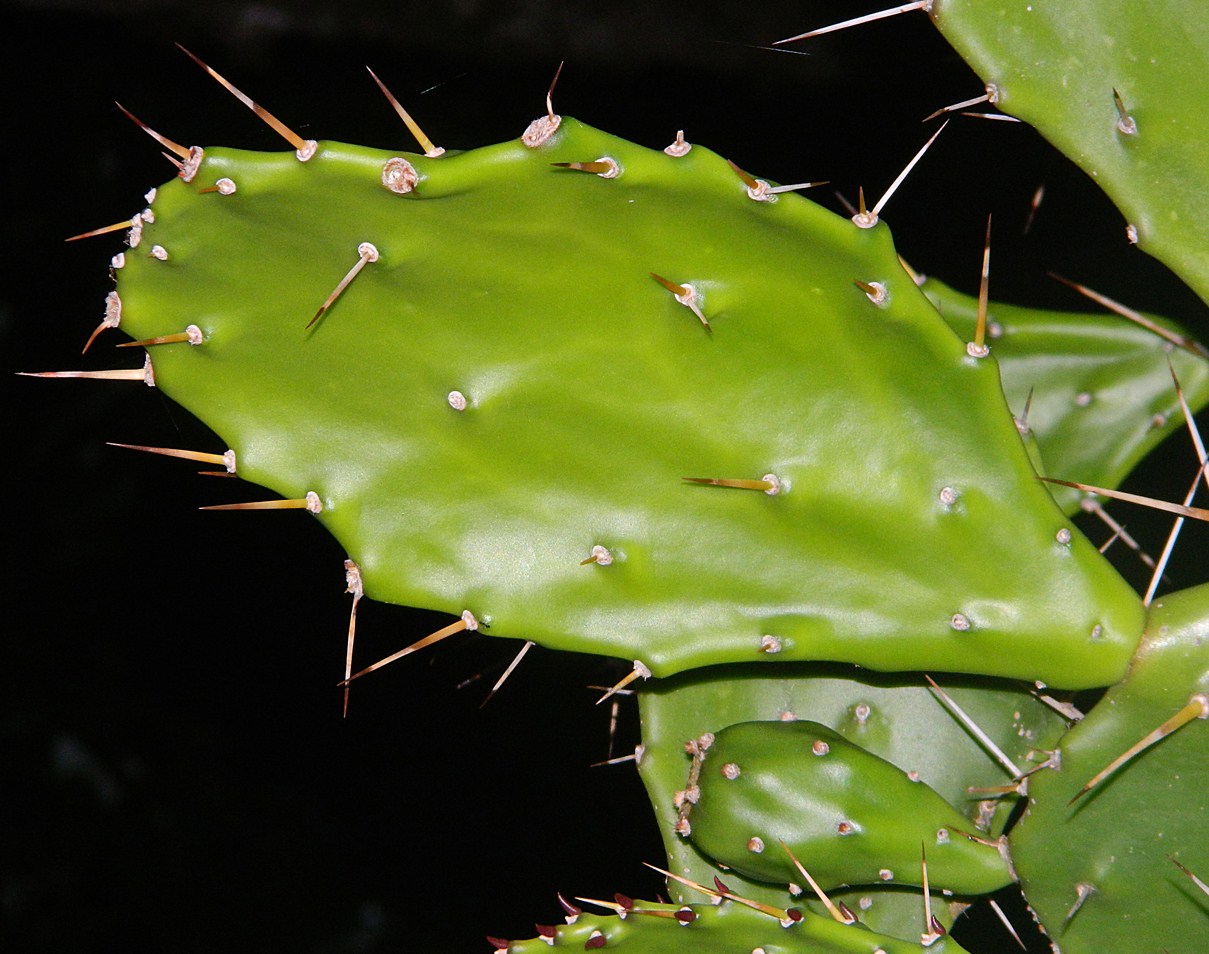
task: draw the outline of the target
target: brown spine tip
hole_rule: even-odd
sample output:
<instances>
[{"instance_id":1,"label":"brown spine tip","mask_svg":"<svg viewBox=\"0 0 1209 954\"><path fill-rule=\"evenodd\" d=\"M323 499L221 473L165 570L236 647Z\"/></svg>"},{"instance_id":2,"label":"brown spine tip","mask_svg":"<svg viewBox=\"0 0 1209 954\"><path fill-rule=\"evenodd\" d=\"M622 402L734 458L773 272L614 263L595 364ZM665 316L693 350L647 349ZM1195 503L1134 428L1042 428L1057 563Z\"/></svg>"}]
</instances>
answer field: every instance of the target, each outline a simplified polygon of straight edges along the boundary
<instances>
[{"instance_id":1,"label":"brown spine tip","mask_svg":"<svg viewBox=\"0 0 1209 954\"><path fill-rule=\"evenodd\" d=\"M850 28L915 10L931 11L933 0L914 0L899 6L868 14L833 24L800 34L775 41L773 45L778 46Z\"/></svg>"},{"instance_id":2,"label":"brown spine tip","mask_svg":"<svg viewBox=\"0 0 1209 954\"><path fill-rule=\"evenodd\" d=\"M135 341L118 344L117 348L149 347L167 344L186 343L194 346L202 344L204 340L204 335L196 325L189 325L184 331Z\"/></svg>"},{"instance_id":3,"label":"brown spine tip","mask_svg":"<svg viewBox=\"0 0 1209 954\"><path fill-rule=\"evenodd\" d=\"M974 340L967 345L967 353L973 358L985 358L989 353L989 348L985 343L987 328L989 293L989 279L992 217L988 213L977 307L977 316Z\"/></svg>"},{"instance_id":4,"label":"brown spine tip","mask_svg":"<svg viewBox=\"0 0 1209 954\"><path fill-rule=\"evenodd\" d=\"M131 218L123 220L115 223L71 236L63 240L66 242L72 242L130 228L138 224L141 216L137 215Z\"/></svg>"},{"instance_id":5,"label":"brown spine tip","mask_svg":"<svg viewBox=\"0 0 1209 954\"><path fill-rule=\"evenodd\" d=\"M616 178L620 173L620 165L610 157L606 156L593 161L583 162L557 162L551 163L552 166L594 174L601 178L610 179Z\"/></svg>"},{"instance_id":6,"label":"brown spine tip","mask_svg":"<svg viewBox=\"0 0 1209 954\"><path fill-rule=\"evenodd\" d=\"M782 488L781 480L772 474L768 474L759 479L727 478L681 477L684 482L735 489L757 490L771 496L779 494Z\"/></svg>"},{"instance_id":7,"label":"brown spine tip","mask_svg":"<svg viewBox=\"0 0 1209 954\"><path fill-rule=\"evenodd\" d=\"M872 228L878 223L880 214L884 207L912 170L947 126L950 120L946 120L916 153L899 174L871 210L865 211L862 192L860 210L857 215L853 216L852 220L859 228Z\"/></svg>"},{"instance_id":8,"label":"brown spine tip","mask_svg":"<svg viewBox=\"0 0 1209 954\"><path fill-rule=\"evenodd\" d=\"M672 281L654 272L650 272L650 277L656 281L673 294L678 299L682 300L688 297L690 292L690 286L682 285Z\"/></svg>"},{"instance_id":9,"label":"brown spine tip","mask_svg":"<svg viewBox=\"0 0 1209 954\"><path fill-rule=\"evenodd\" d=\"M308 323L305 329L310 329L325 313L329 309L368 263L378 262L379 252L375 245L367 241L359 244L357 251L358 255L358 260L348 271Z\"/></svg>"},{"instance_id":10,"label":"brown spine tip","mask_svg":"<svg viewBox=\"0 0 1209 954\"><path fill-rule=\"evenodd\" d=\"M446 153L444 149L433 144L432 140L425 135L419 126L401 104L370 67L366 66L367 71L410 132L417 141L427 158L438 158Z\"/></svg>"},{"instance_id":11,"label":"brown spine tip","mask_svg":"<svg viewBox=\"0 0 1209 954\"><path fill-rule=\"evenodd\" d=\"M230 475L236 472L235 451L229 450L222 454L218 454L181 449L111 442L106 442L108 446L183 459L204 463L223 466Z\"/></svg>"},{"instance_id":12,"label":"brown spine tip","mask_svg":"<svg viewBox=\"0 0 1209 954\"><path fill-rule=\"evenodd\" d=\"M1209 896L1209 886L1192 871L1181 863L1175 857L1171 857L1170 860L1203 892Z\"/></svg>"},{"instance_id":13,"label":"brown spine tip","mask_svg":"<svg viewBox=\"0 0 1209 954\"><path fill-rule=\"evenodd\" d=\"M119 109L144 131L168 150L163 154L177 167L179 177L188 183L192 180L200 167L204 154L203 150L199 146L185 147L161 135L143 123L120 104L116 103ZM175 157L169 153L175 153Z\"/></svg>"},{"instance_id":14,"label":"brown spine tip","mask_svg":"<svg viewBox=\"0 0 1209 954\"><path fill-rule=\"evenodd\" d=\"M731 160L726 161L745 186L748 196L755 201L771 202L776 200L776 196L766 181L755 178L741 168Z\"/></svg>"},{"instance_id":15,"label":"brown spine tip","mask_svg":"<svg viewBox=\"0 0 1209 954\"><path fill-rule=\"evenodd\" d=\"M583 909L571 903L564 898L561 893L557 893L556 897L567 918L572 919L576 918L583 913Z\"/></svg>"},{"instance_id":16,"label":"brown spine tip","mask_svg":"<svg viewBox=\"0 0 1209 954\"><path fill-rule=\"evenodd\" d=\"M191 153L190 149L158 133L140 120L120 103L115 103L120 111L141 129L167 149L183 160L188 160Z\"/></svg>"},{"instance_id":17,"label":"brown spine tip","mask_svg":"<svg viewBox=\"0 0 1209 954\"><path fill-rule=\"evenodd\" d=\"M880 282L868 282L858 279L853 279L853 284L866 294L869 300L874 304L880 306L884 305L888 300L888 293L885 285Z\"/></svg>"},{"instance_id":18,"label":"brown spine tip","mask_svg":"<svg viewBox=\"0 0 1209 954\"><path fill-rule=\"evenodd\" d=\"M1113 87L1112 92L1114 103L1118 116L1116 127L1121 133L1128 136L1137 135L1138 129L1136 122L1127 109L1119 92Z\"/></svg>"},{"instance_id":19,"label":"brown spine tip","mask_svg":"<svg viewBox=\"0 0 1209 954\"><path fill-rule=\"evenodd\" d=\"M189 57L291 145L295 150L296 157L301 161L306 161L313 157L317 149L317 143L312 140L306 140L241 91L181 44L177 43L177 47Z\"/></svg>"},{"instance_id":20,"label":"brown spine tip","mask_svg":"<svg viewBox=\"0 0 1209 954\"><path fill-rule=\"evenodd\" d=\"M257 501L228 504L204 506L198 509L205 511L242 510L281 510L304 509L316 514L323 511L323 505L317 494L311 490L304 498L281 499Z\"/></svg>"},{"instance_id":21,"label":"brown spine tip","mask_svg":"<svg viewBox=\"0 0 1209 954\"><path fill-rule=\"evenodd\" d=\"M198 194L207 194L214 193L225 196L233 194L238 190L235 182L229 178L224 177L217 180L214 185L198 189Z\"/></svg>"},{"instance_id":22,"label":"brown spine tip","mask_svg":"<svg viewBox=\"0 0 1209 954\"><path fill-rule=\"evenodd\" d=\"M649 668L639 660L634 660L634 669L611 687L595 702L598 705L616 694L638 678L649 679L652 674Z\"/></svg>"},{"instance_id":23,"label":"brown spine tip","mask_svg":"<svg viewBox=\"0 0 1209 954\"><path fill-rule=\"evenodd\" d=\"M469 610L463 612L462 618L428 635L397 652L367 667L337 685L343 686L354 680L383 667L397 660L429 646L459 632L477 630L479 623Z\"/></svg>"},{"instance_id":24,"label":"brown spine tip","mask_svg":"<svg viewBox=\"0 0 1209 954\"><path fill-rule=\"evenodd\" d=\"M554 113L552 103L552 95L563 68L565 62L560 62L547 92L546 101L547 110L546 115L534 120L526 129L521 137L524 145L530 148L536 148L542 146L554 135L561 123L561 117Z\"/></svg>"}]
</instances>

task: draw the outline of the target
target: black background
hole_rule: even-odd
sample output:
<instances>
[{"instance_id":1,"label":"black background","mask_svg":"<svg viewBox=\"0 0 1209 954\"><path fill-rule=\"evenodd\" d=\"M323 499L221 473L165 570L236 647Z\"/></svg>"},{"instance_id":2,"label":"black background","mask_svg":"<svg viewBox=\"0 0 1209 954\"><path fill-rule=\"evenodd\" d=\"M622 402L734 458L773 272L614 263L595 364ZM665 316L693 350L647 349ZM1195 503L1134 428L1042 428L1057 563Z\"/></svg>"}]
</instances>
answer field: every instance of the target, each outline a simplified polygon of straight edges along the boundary
<instances>
[{"instance_id":1,"label":"black background","mask_svg":"<svg viewBox=\"0 0 1209 954\"><path fill-rule=\"evenodd\" d=\"M488 951L482 935L532 936L532 922L558 919L554 893L654 895L660 884L640 863L663 858L633 767L588 768L609 753L609 712L585 686L616 680L625 665L535 651L489 707L478 706L517 644L461 636L363 682L344 721L338 692L348 608L340 548L305 516L197 513L228 492L186 465L106 448L104 441L225 447L160 394L137 385L4 377L5 552L0 767L0 951ZM146 190L172 174L153 144L116 111L115 99L179 142L281 149L280 142L172 46L183 42L306 136L414 148L363 70L371 64L440 144L461 149L514 137L538 114L557 62L568 61L555 96L557 110L652 147L667 144L678 128L756 173L784 182L826 178L851 198L862 184L874 199L933 129L919 121L936 107L979 94L979 83L919 13L795 47L809 56L760 49L774 39L871 8L850 3L684 4L496 2L364 4L1 3L5 121L0 156L5 221L0 336L7 371L131 365L111 332L82 360L78 349L100 318L116 236L64 246L66 236L132 215ZM1083 307L1044 273L1051 268L1137 306L1173 313L1204 334L1204 308L1160 267L1124 242L1124 222L1088 181L1021 124L956 120L884 213L903 253L916 267L974 292L987 212L997 219L992 293L1013 302ZM441 616L363 603L357 658L387 654L447 621ZM1130 484L1142 492L1179 496L1195 464L1182 434ZM638 739L632 702L622 706L615 751L628 751ZM1188 538L1174 582L1194 583L1201 536ZM1156 552L1164 529L1128 511L1131 525ZM1034 189L1048 187L1032 233L1020 234ZM839 209L827 188L814 197Z\"/></svg>"}]
</instances>

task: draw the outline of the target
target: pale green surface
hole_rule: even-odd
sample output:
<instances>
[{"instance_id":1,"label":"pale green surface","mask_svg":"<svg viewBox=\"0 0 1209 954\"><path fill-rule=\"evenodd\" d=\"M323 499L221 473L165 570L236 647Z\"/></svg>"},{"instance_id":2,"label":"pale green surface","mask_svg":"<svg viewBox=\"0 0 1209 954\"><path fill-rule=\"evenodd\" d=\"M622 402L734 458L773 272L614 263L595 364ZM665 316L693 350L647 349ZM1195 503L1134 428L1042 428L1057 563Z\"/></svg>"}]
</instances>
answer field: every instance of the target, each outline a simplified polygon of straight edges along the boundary
<instances>
[{"instance_id":1,"label":"pale green surface","mask_svg":"<svg viewBox=\"0 0 1209 954\"><path fill-rule=\"evenodd\" d=\"M899 266L885 226L864 231L797 196L756 203L726 163L700 147L678 160L565 120L556 140L536 152L514 142L435 160L413 159L423 177L415 195L392 195L378 181L387 153L328 143L305 165L292 157L211 149L194 185L174 181L160 190L142 241L168 249L167 262L131 253L119 277L124 329L141 338L198 323L207 343L155 349L158 382L235 447L241 475L294 498L314 489L327 506L320 518L359 563L371 598L475 615L490 633L642 661L658 675L724 661L823 658L881 668L988 672L1078 687L1118 680L1141 629L1138 598L1076 530L1070 547L1054 539L1069 524L1037 481L1002 398L994 364L972 359ZM311 332L303 327L354 261L362 241L373 241L381 252ZM784 481L780 496L687 484L682 476L758 478L771 471ZM647 274L698 284L713 334ZM615 181L550 165L612 154L625 170ZM879 309L852 279L884 281L892 301ZM616 552L612 566L579 566L596 543ZM234 196L196 193L222 174L237 182ZM765 633L782 639L779 656L758 652ZM455 387L471 401L461 414L445 402ZM947 485L961 495L949 508L938 497ZM971 620L969 632L950 627L954 612Z\"/></svg>"},{"instance_id":2,"label":"pale green surface","mask_svg":"<svg viewBox=\"0 0 1209 954\"><path fill-rule=\"evenodd\" d=\"M1005 395L1014 414L1021 420L1028 405L1027 425L1035 438L1047 476L1115 489L1142 458L1170 433L1187 429L1171 374L1173 369L1193 413L1209 402L1209 362L1118 315L1045 311L991 301L987 317L996 335L989 340L1002 375ZM959 293L930 278L921 287L959 337L973 338L978 300ZM1050 491L1069 513L1077 511L1083 494L1070 488L1050 484ZM1177 333L1184 333L1175 323L1150 315L1146 316Z\"/></svg>"},{"instance_id":3,"label":"pale green surface","mask_svg":"<svg viewBox=\"0 0 1209 954\"><path fill-rule=\"evenodd\" d=\"M1012 852L1027 898L1065 954L1099 954L1105 950L1154 951L1187 954L1203 951L1209 931L1209 899L1169 859L1176 858L1204 880L1209 880L1209 722L1197 719L1137 756L1073 805L1066 804L1090 780L1115 759L1185 706L1194 693L1209 694L1209 584L1161 598L1154 605L1144 641L1126 680L1114 688L1061 742L1061 770L1041 773L1031 781L1030 809L1010 836ZM1094 891L1066 926L1062 925L1076 900L1079 883L1094 885Z\"/></svg>"},{"instance_id":4,"label":"pale green surface","mask_svg":"<svg viewBox=\"0 0 1209 954\"><path fill-rule=\"evenodd\" d=\"M1138 245L1164 262L1205 299L1209 300L1209 113L1209 3L1190 0L936 0L931 13L938 28L983 80L999 88L998 108L1033 126L1104 189L1138 233ZM1119 115L1112 95L1116 88L1138 131L1126 136L1117 127Z\"/></svg>"}]
</instances>

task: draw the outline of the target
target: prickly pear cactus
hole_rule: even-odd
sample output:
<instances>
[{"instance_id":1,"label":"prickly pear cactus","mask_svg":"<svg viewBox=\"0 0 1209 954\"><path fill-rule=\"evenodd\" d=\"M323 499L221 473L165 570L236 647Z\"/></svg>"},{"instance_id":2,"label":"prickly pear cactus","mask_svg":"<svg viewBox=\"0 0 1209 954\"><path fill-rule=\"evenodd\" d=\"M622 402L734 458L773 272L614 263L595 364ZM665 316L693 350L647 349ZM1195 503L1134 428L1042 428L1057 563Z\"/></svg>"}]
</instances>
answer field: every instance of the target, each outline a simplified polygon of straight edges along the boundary
<instances>
[{"instance_id":1,"label":"prickly pear cactus","mask_svg":"<svg viewBox=\"0 0 1209 954\"><path fill-rule=\"evenodd\" d=\"M220 439L212 448L138 448L196 459L267 491L234 491L214 509L291 510L328 528L347 556L350 673L356 609L363 597L451 613L455 620L390 660L466 631L621 659L630 674L607 693L639 691L643 738L634 755L667 847L670 904L627 898L564 902L565 926L538 925L533 940L487 939L510 954L553 947L884 954L965 949L946 934L963 908L1019 882L1057 950L1094 951L1116 944L1181 950L1185 933L1151 927L1203 918L1205 851L1196 765L1203 760L1203 590L1165 597L1148 608L1068 515L1097 506L1082 487L1115 488L1144 454L1209 399L1205 349L1164 318L1139 325L981 303L905 270L877 213L841 217L678 136L665 149L640 146L558 114L549 106L517 139L463 152L385 150L303 138L254 105L291 143L286 153L182 146L154 133L180 168L123 227L127 245L110 260L117 281L85 362L124 332L147 357L117 370L51 373L125 379L153 386L205 420ZM1171 46L1125 49L1135 68L1088 72L1111 85L1107 160L1083 142L1103 138L1097 111L1067 151L1121 187L1131 235L1205 293L1202 243L1170 224L1196 204L1200 155L1185 145L1191 126L1156 110ZM1057 31L1051 7L1003 10L997 23L957 0L918 4L993 83L993 102L1043 127L1064 75L1086 64L1073 51L1100 13ZM1064 46L1072 57L1054 73L1000 58L1024 35L1038 64ZM1085 718L1066 691L1114 687ZM1193 183L1164 206L1155 200L1174 175ZM1151 810L1142 835L1121 820ZM1177 65L1209 59L1194 43Z\"/></svg>"},{"instance_id":2,"label":"prickly pear cactus","mask_svg":"<svg viewBox=\"0 0 1209 954\"><path fill-rule=\"evenodd\" d=\"M842 660L877 669L974 671L1084 689L1120 678L1142 626L1138 598L1061 514L1034 472L1004 403L996 367L953 334L898 264L885 226L865 229L736 171L700 145L680 155L635 146L566 118L544 116L518 141L435 159L322 142L307 158L197 149L182 176L160 188L132 233L110 304L114 323L149 346L146 379L204 415L230 448L227 467L316 516L346 547L366 596L458 614L461 628L630 659L643 676L732 661Z\"/></svg>"}]
</instances>

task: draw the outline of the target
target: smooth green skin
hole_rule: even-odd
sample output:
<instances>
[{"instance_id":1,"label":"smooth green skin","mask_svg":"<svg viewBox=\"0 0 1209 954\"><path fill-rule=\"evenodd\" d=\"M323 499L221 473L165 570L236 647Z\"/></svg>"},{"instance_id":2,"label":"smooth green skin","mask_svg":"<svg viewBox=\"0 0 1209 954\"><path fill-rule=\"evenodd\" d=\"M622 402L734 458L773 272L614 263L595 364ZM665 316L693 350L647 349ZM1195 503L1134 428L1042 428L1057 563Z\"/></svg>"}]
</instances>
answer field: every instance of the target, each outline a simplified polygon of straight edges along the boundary
<instances>
[{"instance_id":1,"label":"smooth green skin","mask_svg":"<svg viewBox=\"0 0 1209 954\"><path fill-rule=\"evenodd\" d=\"M723 160L699 146L683 159L633 145L565 118L555 139L536 151L516 141L434 160L410 157L423 178L415 194L395 196L379 183L385 152L328 142L304 165L290 155L211 149L193 185L176 180L159 190L142 243L167 248L167 262L132 253L118 276L125 330L140 338L199 324L207 342L154 349L158 384L212 426L238 453L240 475L292 498L315 490L327 506L320 518L360 566L369 597L475 616L488 633L642 661L657 675L734 660L837 659L873 668L985 672L1074 688L1110 684L1121 676L1143 625L1138 598L1076 530L1070 547L1054 542L1068 523L1035 476L1003 401L994 362L973 359L902 270L884 225L865 231L794 194L757 203ZM304 328L367 241L381 252L309 333ZM647 274L652 271L699 287L713 334ZM684 476L756 478L779 475L781 495L687 484ZM550 165L613 155L625 171L614 181ZM852 281L883 281L891 302L877 308ZM611 566L579 565L597 543L616 554ZM222 175L237 182L235 195L198 194ZM445 399L456 387L471 404L460 414ZM764 634L781 639L780 654L760 652ZM961 494L951 508L938 499L947 485ZM954 612L971 620L968 632L950 626ZM215 519L290 519L282 516L215 515Z\"/></svg>"},{"instance_id":2,"label":"smooth green skin","mask_svg":"<svg viewBox=\"0 0 1209 954\"><path fill-rule=\"evenodd\" d=\"M1209 693L1209 584L1164 597L1153 604L1146 635L1126 680L1114 688L1061 742L1061 770L1039 773L1031 782L1028 812L1010 835L1011 851L1028 900L1064 954L1099 954L1104 951L1163 951L1186 954L1203 951L1209 931L1209 899L1170 861L1175 858L1203 879L1209 880L1209 808L1204 795L1209 786L1209 722L1196 719L1136 757L1073 805L1067 803L1091 778L1184 706L1194 693ZM1095 885L1095 891L1064 927L1080 883Z\"/></svg>"},{"instance_id":3,"label":"smooth green skin","mask_svg":"<svg viewBox=\"0 0 1209 954\"><path fill-rule=\"evenodd\" d=\"M683 954L687 951L703 954L747 954L761 951L765 954L915 954L925 950L933 954L961 954L965 949L947 936L925 948L921 943L901 940L875 933L860 925L844 925L824 915L806 914L802 921L785 928L776 918L730 900L717 905L702 903L689 905L698 917L687 926L667 917L630 913L625 919L581 913L571 925L558 925L554 946L579 951L597 930L608 938L604 950L622 949L643 954ZM506 954L544 954L551 949L547 941L540 937L510 942ZM668 912L680 910L682 906L636 901L636 908Z\"/></svg>"},{"instance_id":4,"label":"smooth green skin","mask_svg":"<svg viewBox=\"0 0 1209 954\"><path fill-rule=\"evenodd\" d=\"M643 752L637 766L654 808L672 871L705 885L720 875L736 892L772 904L787 904L785 889L720 870L675 831L674 793L682 788L691 762L683 743L721 725L757 720L777 720L787 713L828 725L867 750L903 768L918 772L923 781L968 816L962 830L974 831L981 804L968 788L990 788L1010 782L1009 775L935 698L918 673L883 675L838 665L790 664L771 670L748 666L725 666L693 671L650 684L639 695ZM1014 683L961 677L940 680L943 688L1023 771L1031 768L1056 745L1067 724L1054 710ZM880 886L836 893L873 928L889 935L909 937L920 929L921 891L904 885ZM1016 799L1003 797L989 827L991 837L1001 833ZM674 900L691 901L691 893L673 881L668 887ZM933 909L948 924L952 919L942 899L934 898ZM857 716L858 705L870 707L863 723Z\"/></svg>"},{"instance_id":5,"label":"smooth green skin","mask_svg":"<svg viewBox=\"0 0 1209 954\"><path fill-rule=\"evenodd\" d=\"M1122 3L1115 0L935 0L931 15L935 25L983 80L998 87L998 108L1032 125L1098 183L1137 230L1139 246L1164 262L1204 299L1209 301L1209 190L1205 189L1209 158L1209 12L1209 4L1184 0L1147 0L1143 3ZM1129 136L1117 129L1119 115L1112 95L1116 89L1138 130Z\"/></svg>"},{"instance_id":6,"label":"smooth green skin","mask_svg":"<svg viewBox=\"0 0 1209 954\"><path fill-rule=\"evenodd\" d=\"M1140 460L1171 433L1187 428L1172 379L1172 369L1194 414L1209 403L1209 362L1185 349L1171 347L1163 338L1117 315L1046 311L993 302L988 307L992 352L999 364L1005 395L1016 417L1021 420L1028 405L1027 426L1034 436L1047 476L1116 489ZM929 278L920 286L949 325L963 338L973 337L978 301ZM1068 514L1078 511L1083 494L1070 488L1050 484L1050 491ZM1174 322L1148 314L1149 319L1179 334L1187 333Z\"/></svg>"},{"instance_id":7,"label":"smooth green skin","mask_svg":"<svg viewBox=\"0 0 1209 954\"><path fill-rule=\"evenodd\" d=\"M823 724L807 721L743 722L720 730L706 752L698 782L700 796L688 816L693 844L704 854L749 877L772 882L800 881L801 875L779 843L783 841L825 891L837 885L878 884L880 870L889 869L896 881L922 885L921 850L926 850L930 883L961 894L986 894L1011 883L1014 877L998 849L957 834L971 827L968 820L922 781L913 781L905 771L857 746ZM754 837L763 843L755 849L749 843ZM737 776L727 774L737 766Z\"/></svg>"}]
</instances>

